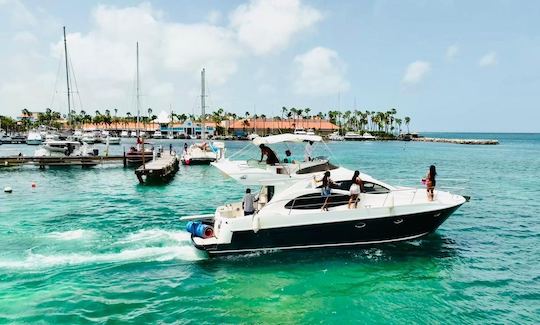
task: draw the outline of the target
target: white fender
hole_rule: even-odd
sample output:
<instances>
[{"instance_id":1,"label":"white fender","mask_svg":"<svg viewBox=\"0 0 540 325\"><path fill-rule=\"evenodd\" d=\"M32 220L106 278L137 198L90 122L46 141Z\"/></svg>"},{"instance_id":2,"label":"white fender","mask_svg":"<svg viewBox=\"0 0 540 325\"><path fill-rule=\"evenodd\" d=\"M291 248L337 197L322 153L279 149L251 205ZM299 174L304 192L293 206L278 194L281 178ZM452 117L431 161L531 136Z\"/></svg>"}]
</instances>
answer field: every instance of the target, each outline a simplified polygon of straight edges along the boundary
<instances>
[{"instance_id":1,"label":"white fender","mask_svg":"<svg viewBox=\"0 0 540 325\"><path fill-rule=\"evenodd\" d=\"M252 223L252 227L254 232L257 233L260 229L260 219L257 213L253 216Z\"/></svg>"}]
</instances>

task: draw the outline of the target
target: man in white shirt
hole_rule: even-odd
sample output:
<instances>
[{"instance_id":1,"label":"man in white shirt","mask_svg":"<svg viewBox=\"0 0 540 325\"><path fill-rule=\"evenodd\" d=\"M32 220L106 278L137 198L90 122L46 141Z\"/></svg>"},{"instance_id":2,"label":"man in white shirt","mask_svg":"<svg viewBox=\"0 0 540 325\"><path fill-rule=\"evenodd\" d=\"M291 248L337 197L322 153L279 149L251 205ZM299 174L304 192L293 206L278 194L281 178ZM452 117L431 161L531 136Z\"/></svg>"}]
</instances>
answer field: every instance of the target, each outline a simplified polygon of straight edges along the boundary
<instances>
[{"instance_id":1,"label":"man in white shirt","mask_svg":"<svg viewBox=\"0 0 540 325\"><path fill-rule=\"evenodd\" d=\"M305 147L304 156L304 160L307 161L312 161L313 159L313 141L309 141L306 145Z\"/></svg>"},{"instance_id":2,"label":"man in white shirt","mask_svg":"<svg viewBox=\"0 0 540 325\"><path fill-rule=\"evenodd\" d=\"M246 193L243 200L242 205L244 212L245 216L254 214L255 210L255 204L258 200L254 198L254 197L251 193L251 189L247 187L246 192Z\"/></svg>"}]
</instances>

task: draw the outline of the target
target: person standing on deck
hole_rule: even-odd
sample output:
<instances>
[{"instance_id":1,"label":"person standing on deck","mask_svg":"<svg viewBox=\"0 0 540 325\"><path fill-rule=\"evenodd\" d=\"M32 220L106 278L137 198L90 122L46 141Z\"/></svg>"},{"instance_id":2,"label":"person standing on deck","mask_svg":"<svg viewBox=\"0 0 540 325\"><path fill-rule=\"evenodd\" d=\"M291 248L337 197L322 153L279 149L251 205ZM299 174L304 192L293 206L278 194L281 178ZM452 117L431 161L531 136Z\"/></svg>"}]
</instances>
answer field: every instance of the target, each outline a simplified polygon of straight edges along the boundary
<instances>
[{"instance_id":1,"label":"person standing on deck","mask_svg":"<svg viewBox=\"0 0 540 325\"><path fill-rule=\"evenodd\" d=\"M314 151L313 145L313 141L310 141L306 144L304 154L304 159L307 163L307 161L311 161L313 160L312 155L313 157L313 149Z\"/></svg>"},{"instance_id":2,"label":"person standing on deck","mask_svg":"<svg viewBox=\"0 0 540 325\"><path fill-rule=\"evenodd\" d=\"M186 143L184 143L184 152L187 152L188 146L188 144Z\"/></svg>"},{"instance_id":3,"label":"person standing on deck","mask_svg":"<svg viewBox=\"0 0 540 325\"><path fill-rule=\"evenodd\" d=\"M254 214L255 210L254 204L258 201L251 193L251 189L247 187L246 192L246 193L243 199L242 205L244 212L245 216Z\"/></svg>"},{"instance_id":4,"label":"person standing on deck","mask_svg":"<svg viewBox=\"0 0 540 325\"><path fill-rule=\"evenodd\" d=\"M271 165L273 165L279 163L279 160L274 152L268 147L263 144L262 143L259 147L261 151L261 155L260 162L262 162L264 157L265 155L266 157L266 164Z\"/></svg>"}]
</instances>

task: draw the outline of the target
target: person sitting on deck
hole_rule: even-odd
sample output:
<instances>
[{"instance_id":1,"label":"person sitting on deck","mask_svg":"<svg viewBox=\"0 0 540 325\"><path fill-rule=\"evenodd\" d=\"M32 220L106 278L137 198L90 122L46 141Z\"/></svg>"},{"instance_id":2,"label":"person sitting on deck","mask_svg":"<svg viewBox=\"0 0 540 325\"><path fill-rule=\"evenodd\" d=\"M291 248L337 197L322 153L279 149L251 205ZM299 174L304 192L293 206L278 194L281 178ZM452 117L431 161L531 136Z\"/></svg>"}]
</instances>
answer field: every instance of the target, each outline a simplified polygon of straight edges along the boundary
<instances>
[{"instance_id":1,"label":"person sitting on deck","mask_svg":"<svg viewBox=\"0 0 540 325\"><path fill-rule=\"evenodd\" d=\"M258 201L251 193L251 189L247 187L246 192L246 193L243 199L242 205L244 212L245 216L254 214L255 210L254 203Z\"/></svg>"},{"instance_id":2,"label":"person sitting on deck","mask_svg":"<svg viewBox=\"0 0 540 325\"><path fill-rule=\"evenodd\" d=\"M274 152L268 147L263 144L262 143L259 147L261 151L261 155L260 162L262 162L264 157L265 155L266 157L266 164L271 165L273 165L279 163L279 160Z\"/></svg>"},{"instance_id":3,"label":"person sitting on deck","mask_svg":"<svg viewBox=\"0 0 540 325\"><path fill-rule=\"evenodd\" d=\"M283 161L285 163L293 163L293 158L292 160L291 154L292 154L290 150L286 150L285 153L286 156Z\"/></svg>"}]
</instances>

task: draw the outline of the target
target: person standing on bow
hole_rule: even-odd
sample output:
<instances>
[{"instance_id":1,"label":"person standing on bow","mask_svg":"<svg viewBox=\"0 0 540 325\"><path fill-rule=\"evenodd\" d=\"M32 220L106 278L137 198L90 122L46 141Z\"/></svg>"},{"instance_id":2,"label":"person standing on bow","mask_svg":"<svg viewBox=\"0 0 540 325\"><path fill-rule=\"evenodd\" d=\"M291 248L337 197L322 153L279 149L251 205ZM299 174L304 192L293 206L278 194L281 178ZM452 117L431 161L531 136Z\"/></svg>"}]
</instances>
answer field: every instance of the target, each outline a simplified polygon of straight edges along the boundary
<instances>
[{"instance_id":1,"label":"person standing on bow","mask_svg":"<svg viewBox=\"0 0 540 325\"><path fill-rule=\"evenodd\" d=\"M306 144L304 154L304 159L307 163L307 161L312 161L313 159L313 149L314 151L313 145L313 141L310 141Z\"/></svg>"}]
</instances>

